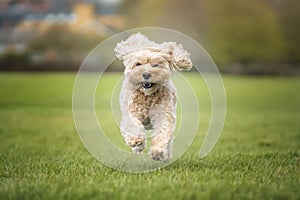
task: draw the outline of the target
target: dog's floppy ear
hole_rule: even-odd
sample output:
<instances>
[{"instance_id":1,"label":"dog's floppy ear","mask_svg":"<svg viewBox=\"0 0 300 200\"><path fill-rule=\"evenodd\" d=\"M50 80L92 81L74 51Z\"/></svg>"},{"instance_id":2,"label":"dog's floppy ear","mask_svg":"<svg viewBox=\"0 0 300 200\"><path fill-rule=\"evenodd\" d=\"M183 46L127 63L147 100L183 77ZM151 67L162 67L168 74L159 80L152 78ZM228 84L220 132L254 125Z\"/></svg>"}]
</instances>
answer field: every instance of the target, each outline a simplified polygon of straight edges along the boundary
<instances>
[{"instance_id":1,"label":"dog's floppy ear","mask_svg":"<svg viewBox=\"0 0 300 200\"><path fill-rule=\"evenodd\" d=\"M158 44L154 42L149 40L146 36L141 34L142 33L138 33L130 35L125 41L123 41L119 42L114 49L116 57L121 60L125 60L128 55L136 51L141 49L145 49L158 48Z\"/></svg>"},{"instance_id":2,"label":"dog's floppy ear","mask_svg":"<svg viewBox=\"0 0 300 200\"><path fill-rule=\"evenodd\" d=\"M161 44L161 48L165 51L167 52L167 59L170 63L172 68L175 70L181 71L184 70L189 70L191 69L193 65L190 58L190 53L189 53L185 50L184 49L182 45L175 42L165 42Z\"/></svg>"}]
</instances>

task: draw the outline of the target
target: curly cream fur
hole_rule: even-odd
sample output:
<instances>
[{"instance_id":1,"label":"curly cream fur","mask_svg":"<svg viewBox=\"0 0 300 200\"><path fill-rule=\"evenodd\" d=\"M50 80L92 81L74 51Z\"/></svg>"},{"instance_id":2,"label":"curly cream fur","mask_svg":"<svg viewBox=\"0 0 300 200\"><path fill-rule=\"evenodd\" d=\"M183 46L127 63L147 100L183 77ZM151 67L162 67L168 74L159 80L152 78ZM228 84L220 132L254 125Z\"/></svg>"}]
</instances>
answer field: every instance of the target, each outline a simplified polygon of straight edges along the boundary
<instances>
[{"instance_id":1,"label":"curly cream fur","mask_svg":"<svg viewBox=\"0 0 300 200\"><path fill-rule=\"evenodd\" d=\"M152 136L151 145L149 153L154 160L162 161L171 159L171 151L173 140L173 133L175 129L176 117L176 89L170 79L174 71L188 70L192 67L192 63L189 57L189 53L180 45L174 42L166 42L159 44L149 40L147 37L139 33L131 35L127 40L118 43L115 49L115 53L118 59L123 60L125 68L124 72L125 76L120 95L120 104L122 115L122 119L120 125L121 132L127 145L132 147L134 153L140 153L145 149L147 140L145 132L148 129L153 129Z\"/></svg>"}]
</instances>

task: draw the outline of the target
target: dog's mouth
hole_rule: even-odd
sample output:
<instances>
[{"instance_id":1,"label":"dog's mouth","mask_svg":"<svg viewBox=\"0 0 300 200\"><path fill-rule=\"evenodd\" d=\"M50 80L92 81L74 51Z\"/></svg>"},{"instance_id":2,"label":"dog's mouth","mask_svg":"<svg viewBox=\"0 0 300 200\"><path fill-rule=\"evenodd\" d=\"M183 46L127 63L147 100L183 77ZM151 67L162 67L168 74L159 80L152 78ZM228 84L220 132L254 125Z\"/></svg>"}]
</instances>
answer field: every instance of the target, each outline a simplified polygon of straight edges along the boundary
<instances>
[{"instance_id":1,"label":"dog's mouth","mask_svg":"<svg viewBox=\"0 0 300 200\"><path fill-rule=\"evenodd\" d=\"M142 84L143 88L147 89L151 89L149 88L153 87L154 83L146 82L142 82Z\"/></svg>"}]
</instances>

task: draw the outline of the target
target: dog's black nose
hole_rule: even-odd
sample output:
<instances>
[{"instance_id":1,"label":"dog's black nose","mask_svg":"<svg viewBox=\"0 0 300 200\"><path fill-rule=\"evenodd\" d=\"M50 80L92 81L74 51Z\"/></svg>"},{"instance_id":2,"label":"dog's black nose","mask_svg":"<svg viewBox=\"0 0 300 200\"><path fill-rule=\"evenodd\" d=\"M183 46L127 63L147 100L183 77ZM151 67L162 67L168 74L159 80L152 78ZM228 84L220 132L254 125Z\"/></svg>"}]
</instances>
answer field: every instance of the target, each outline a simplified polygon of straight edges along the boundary
<instances>
[{"instance_id":1,"label":"dog's black nose","mask_svg":"<svg viewBox=\"0 0 300 200\"><path fill-rule=\"evenodd\" d=\"M146 72L142 74L142 77L147 80L148 79L151 77L151 74L147 72Z\"/></svg>"}]
</instances>

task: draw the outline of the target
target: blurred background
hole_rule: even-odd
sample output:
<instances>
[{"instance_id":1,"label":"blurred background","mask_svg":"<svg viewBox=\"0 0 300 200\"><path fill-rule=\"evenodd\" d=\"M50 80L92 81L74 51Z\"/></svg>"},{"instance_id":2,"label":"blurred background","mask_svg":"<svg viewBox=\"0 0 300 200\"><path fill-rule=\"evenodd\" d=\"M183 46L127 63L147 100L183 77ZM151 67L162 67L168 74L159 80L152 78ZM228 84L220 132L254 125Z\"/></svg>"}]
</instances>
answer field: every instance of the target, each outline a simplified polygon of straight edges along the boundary
<instances>
[{"instance_id":1,"label":"blurred background","mask_svg":"<svg viewBox=\"0 0 300 200\"><path fill-rule=\"evenodd\" d=\"M0 0L0 71L76 71L85 57L95 46L106 38L118 32L132 28L154 26L169 28L182 32L195 39L206 49L223 73L263 75L296 75L300 73L300 0L257 0L247 1L225 0L110 0ZM113 67L109 70L122 71L121 67Z\"/></svg>"}]
</instances>

